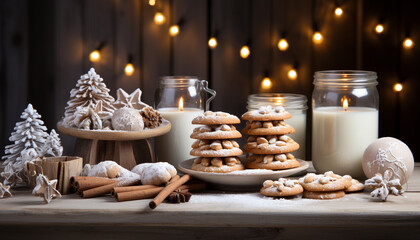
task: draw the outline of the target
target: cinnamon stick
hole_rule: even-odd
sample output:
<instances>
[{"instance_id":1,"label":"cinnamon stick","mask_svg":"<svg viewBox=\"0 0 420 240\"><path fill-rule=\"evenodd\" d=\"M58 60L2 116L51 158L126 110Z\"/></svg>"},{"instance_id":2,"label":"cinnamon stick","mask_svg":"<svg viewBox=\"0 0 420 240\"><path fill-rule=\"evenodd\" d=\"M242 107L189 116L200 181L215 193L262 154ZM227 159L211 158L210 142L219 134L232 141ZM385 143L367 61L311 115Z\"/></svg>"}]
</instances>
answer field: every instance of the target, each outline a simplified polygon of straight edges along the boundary
<instances>
[{"instance_id":1,"label":"cinnamon stick","mask_svg":"<svg viewBox=\"0 0 420 240\"><path fill-rule=\"evenodd\" d=\"M116 194L122 192L129 192L141 190L145 190L146 189L158 187L159 186L153 185L141 185L139 186L132 186L114 187L112 191L111 190L111 195L114 197L116 197Z\"/></svg>"},{"instance_id":2,"label":"cinnamon stick","mask_svg":"<svg viewBox=\"0 0 420 240\"><path fill-rule=\"evenodd\" d=\"M115 194L115 197L118 202L136 200L138 200L150 198L157 196L164 188L164 187L159 186L156 186L146 189L127 192L119 192ZM178 189L192 191L196 191L205 189L206 187L205 183L201 182L199 183L190 184L186 185L183 185L176 189Z\"/></svg>"},{"instance_id":3,"label":"cinnamon stick","mask_svg":"<svg viewBox=\"0 0 420 240\"><path fill-rule=\"evenodd\" d=\"M74 189L78 192L82 192L86 190L114 183L116 182L116 180L104 178L96 177L91 177L89 178L79 179L74 182Z\"/></svg>"},{"instance_id":4,"label":"cinnamon stick","mask_svg":"<svg viewBox=\"0 0 420 240\"><path fill-rule=\"evenodd\" d=\"M168 185L149 203L149 206L151 209L155 209L162 201L168 197L170 193L177 189L182 185L191 179L191 177L187 174L186 174L179 179Z\"/></svg>"},{"instance_id":5,"label":"cinnamon stick","mask_svg":"<svg viewBox=\"0 0 420 240\"><path fill-rule=\"evenodd\" d=\"M89 189L81 192L81 196L84 198L88 198L100 196L111 192L111 190L117 185L117 182L101 186L94 188Z\"/></svg>"},{"instance_id":6,"label":"cinnamon stick","mask_svg":"<svg viewBox=\"0 0 420 240\"><path fill-rule=\"evenodd\" d=\"M176 175L170 179L170 181L165 185L168 185L178 180L179 178L180 180L180 176L179 175Z\"/></svg>"}]
</instances>

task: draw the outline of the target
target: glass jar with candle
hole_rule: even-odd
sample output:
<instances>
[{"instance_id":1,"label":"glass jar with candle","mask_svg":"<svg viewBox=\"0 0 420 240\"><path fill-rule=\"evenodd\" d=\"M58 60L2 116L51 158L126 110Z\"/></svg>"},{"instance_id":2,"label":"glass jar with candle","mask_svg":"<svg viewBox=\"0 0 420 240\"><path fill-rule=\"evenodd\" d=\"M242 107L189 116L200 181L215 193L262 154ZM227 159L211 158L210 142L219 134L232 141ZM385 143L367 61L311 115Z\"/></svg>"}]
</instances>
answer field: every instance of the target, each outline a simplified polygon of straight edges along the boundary
<instances>
[{"instance_id":1,"label":"glass jar with candle","mask_svg":"<svg viewBox=\"0 0 420 240\"><path fill-rule=\"evenodd\" d=\"M208 107L209 103L215 96L215 91L208 89L208 83L204 80L200 80L196 77L184 76L167 76L160 79L159 87L156 91L155 96L155 108L163 117L171 122L172 126L168 134L155 138L156 157L157 161L168 162L176 166L182 161L192 158L189 153L193 142L190 136L196 126L192 125L192 119L203 113ZM205 102L206 92L213 95Z\"/></svg>"},{"instance_id":2,"label":"glass jar with candle","mask_svg":"<svg viewBox=\"0 0 420 240\"><path fill-rule=\"evenodd\" d=\"M339 70L315 72L314 79L315 86L312 97L313 122L312 129L312 159L314 167L320 174L331 170L336 173L341 175L348 174L356 178L364 178L364 174L362 168L362 162L363 154L368 145L378 138L378 119L379 97L376 87L378 83L376 73L368 71L349 70L339 71Z\"/></svg>"},{"instance_id":3,"label":"glass jar with candle","mask_svg":"<svg viewBox=\"0 0 420 240\"><path fill-rule=\"evenodd\" d=\"M306 159L305 155L306 149L305 145L306 139L306 130L307 108L307 97L303 95L298 94L282 93L260 93L258 94L253 94L248 96L247 109L250 110L258 110L261 106L265 106L269 105L273 107L279 106L283 106L288 112L292 114L292 118L284 120L289 124L295 128L295 133L289 135L301 146L298 150L292 153L296 157L300 159Z\"/></svg>"}]
</instances>

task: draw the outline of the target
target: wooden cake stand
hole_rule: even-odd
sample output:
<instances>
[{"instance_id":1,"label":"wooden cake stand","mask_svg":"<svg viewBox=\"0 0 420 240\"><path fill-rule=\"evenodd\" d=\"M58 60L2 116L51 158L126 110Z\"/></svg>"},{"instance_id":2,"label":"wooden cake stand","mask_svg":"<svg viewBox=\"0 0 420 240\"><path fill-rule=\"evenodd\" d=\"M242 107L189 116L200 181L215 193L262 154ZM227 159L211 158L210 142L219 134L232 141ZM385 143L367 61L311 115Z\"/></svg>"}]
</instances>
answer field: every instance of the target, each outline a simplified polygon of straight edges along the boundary
<instances>
[{"instance_id":1,"label":"wooden cake stand","mask_svg":"<svg viewBox=\"0 0 420 240\"><path fill-rule=\"evenodd\" d=\"M154 162L154 153L149 138L163 135L169 132L171 128L171 123L164 119L163 122L159 127L152 129L148 129L141 131L129 131L107 130L103 131L99 130L85 130L66 126L65 127L61 121L57 123L58 130L63 133L77 138L73 155L83 157L83 164L96 164L105 160L113 160L125 168L130 170L137 165L133 148L133 142L137 140L145 140L148 147L148 151L150 155L150 159Z\"/></svg>"}]
</instances>

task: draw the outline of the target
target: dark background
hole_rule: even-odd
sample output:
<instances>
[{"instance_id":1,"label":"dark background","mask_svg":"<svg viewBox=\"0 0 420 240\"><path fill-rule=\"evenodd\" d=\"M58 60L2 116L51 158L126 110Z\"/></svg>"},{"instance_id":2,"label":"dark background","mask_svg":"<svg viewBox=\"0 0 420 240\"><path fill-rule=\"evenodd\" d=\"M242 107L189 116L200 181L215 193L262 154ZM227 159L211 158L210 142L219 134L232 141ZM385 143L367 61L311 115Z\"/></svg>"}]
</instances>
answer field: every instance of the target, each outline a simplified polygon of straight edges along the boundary
<instances>
[{"instance_id":1,"label":"dark background","mask_svg":"<svg viewBox=\"0 0 420 240\"><path fill-rule=\"evenodd\" d=\"M419 152L417 145L420 109L417 105L419 101L420 18L418 1L350 0L346 1L318 0L158 0L156 6L150 6L146 0L0 0L0 146L3 150L15 124L28 103L32 103L42 116L49 130L61 119L71 90L80 76L93 67L103 77L114 98L116 88L122 87L128 92L140 87L143 92L143 100L152 106L154 93L158 85L159 77L167 75L193 75L209 80L211 87L218 92L211 108L239 115L245 112L247 96L260 91L259 87L265 71L269 71L273 82L272 92L284 92L304 94L310 99L313 88L313 75L315 71L334 69L363 69L378 72L380 103L380 137L387 136L396 137L407 143L416 157ZM125 76L123 71L128 55L132 55L136 70L133 76ZM102 59L97 63L90 62L88 56L102 42L106 43L101 51ZM291 47L285 52L280 52L276 45L284 31ZM169 37L168 28L183 18L180 34L176 38ZM314 27L319 28L325 38L322 44L316 46L311 39ZM61 135L66 154L72 153L74 139ZM248 41L251 48L250 58L242 59L239 55L239 49ZM155 24L153 18L156 10L160 10L166 15L166 22L162 25ZM402 41L408 33L415 43L411 50L402 49ZM286 78L287 71L297 63L298 79L293 81ZM217 32L218 46L213 50L208 49L207 40ZM379 21L383 21L385 30L380 36L372 30ZM393 92L392 87L395 82L403 82L404 88L401 93ZM335 17L334 12L335 5L340 3L344 12L341 17ZM310 127L307 135L310 140Z\"/></svg>"}]
</instances>

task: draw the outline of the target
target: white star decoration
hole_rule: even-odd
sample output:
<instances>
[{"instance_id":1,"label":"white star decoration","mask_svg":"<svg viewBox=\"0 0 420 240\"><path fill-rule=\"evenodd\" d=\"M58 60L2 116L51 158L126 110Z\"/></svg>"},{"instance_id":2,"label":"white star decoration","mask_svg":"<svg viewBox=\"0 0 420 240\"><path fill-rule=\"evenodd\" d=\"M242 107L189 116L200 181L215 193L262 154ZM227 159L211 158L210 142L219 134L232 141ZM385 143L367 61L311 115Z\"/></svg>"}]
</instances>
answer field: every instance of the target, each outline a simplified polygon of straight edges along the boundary
<instances>
[{"instance_id":1,"label":"white star decoration","mask_svg":"<svg viewBox=\"0 0 420 240\"><path fill-rule=\"evenodd\" d=\"M127 107L132 108L139 110L144 109L142 108L147 107L150 106L146 104L141 101L141 98L142 92L138 87L133 93L129 94L122 89L120 87L117 91L117 99L114 103L113 105L117 108Z\"/></svg>"},{"instance_id":2,"label":"white star decoration","mask_svg":"<svg viewBox=\"0 0 420 240\"><path fill-rule=\"evenodd\" d=\"M42 174L39 174L36 179L36 185L32 193L34 195L43 197L45 203L49 203L53 198L60 197L61 199L61 195L59 191L55 189L57 184L57 180L55 179L50 181L47 177Z\"/></svg>"},{"instance_id":3,"label":"white star decoration","mask_svg":"<svg viewBox=\"0 0 420 240\"><path fill-rule=\"evenodd\" d=\"M2 198L11 197L12 195L10 191L10 186L6 186L1 183L0 184L0 199Z\"/></svg>"}]
</instances>

